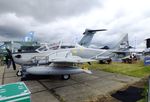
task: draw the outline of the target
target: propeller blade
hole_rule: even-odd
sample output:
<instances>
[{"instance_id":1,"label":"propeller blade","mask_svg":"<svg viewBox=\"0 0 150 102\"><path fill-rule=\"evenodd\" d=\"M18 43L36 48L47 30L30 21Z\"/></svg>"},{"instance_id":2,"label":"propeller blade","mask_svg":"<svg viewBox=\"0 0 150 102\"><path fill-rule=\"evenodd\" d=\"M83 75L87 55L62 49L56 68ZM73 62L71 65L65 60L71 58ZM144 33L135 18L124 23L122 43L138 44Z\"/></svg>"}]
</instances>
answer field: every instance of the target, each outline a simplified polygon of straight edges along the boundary
<instances>
[{"instance_id":1,"label":"propeller blade","mask_svg":"<svg viewBox=\"0 0 150 102\"><path fill-rule=\"evenodd\" d=\"M12 61L13 69L16 70L16 65L12 57Z\"/></svg>"},{"instance_id":2,"label":"propeller blade","mask_svg":"<svg viewBox=\"0 0 150 102\"><path fill-rule=\"evenodd\" d=\"M7 69L8 67L8 62L9 64L8 59L8 54L4 57L6 58L5 62L6 60Z\"/></svg>"},{"instance_id":3,"label":"propeller blade","mask_svg":"<svg viewBox=\"0 0 150 102\"><path fill-rule=\"evenodd\" d=\"M12 52L8 49L5 50L8 52L8 55L6 59L7 59L6 64L7 62L7 68L9 68L11 64L12 61L13 69L16 70L16 66L14 60L12 56Z\"/></svg>"},{"instance_id":4,"label":"propeller blade","mask_svg":"<svg viewBox=\"0 0 150 102\"><path fill-rule=\"evenodd\" d=\"M12 56L12 54L10 50L6 48L7 53L8 51L8 56Z\"/></svg>"},{"instance_id":5,"label":"propeller blade","mask_svg":"<svg viewBox=\"0 0 150 102\"><path fill-rule=\"evenodd\" d=\"M10 68L11 62L11 58L10 60L11 56L10 58L10 51L9 53L8 49L5 50L7 50L6 61L7 68Z\"/></svg>"}]
</instances>

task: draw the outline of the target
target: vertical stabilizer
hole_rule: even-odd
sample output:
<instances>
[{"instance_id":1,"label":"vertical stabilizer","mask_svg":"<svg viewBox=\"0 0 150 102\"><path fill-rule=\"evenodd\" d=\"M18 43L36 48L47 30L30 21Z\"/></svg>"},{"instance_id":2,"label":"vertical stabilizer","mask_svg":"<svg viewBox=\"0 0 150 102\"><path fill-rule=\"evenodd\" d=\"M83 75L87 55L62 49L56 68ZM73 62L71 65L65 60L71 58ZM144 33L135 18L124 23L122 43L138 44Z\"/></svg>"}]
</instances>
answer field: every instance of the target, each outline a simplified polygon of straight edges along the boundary
<instances>
[{"instance_id":1,"label":"vertical stabilizer","mask_svg":"<svg viewBox=\"0 0 150 102\"><path fill-rule=\"evenodd\" d=\"M129 49L130 46L129 45L128 34L125 34L119 41L114 48L118 50L125 50Z\"/></svg>"},{"instance_id":2,"label":"vertical stabilizer","mask_svg":"<svg viewBox=\"0 0 150 102\"><path fill-rule=\"evenodd\" d=\"M78 44L82 46L87 47L89 46L95 33L98 31L106 31L106 29L102 29L94 30L86 29L84 33L82 34L84 35L82 39L80 40Z\"/></svg>"}]
</instances>

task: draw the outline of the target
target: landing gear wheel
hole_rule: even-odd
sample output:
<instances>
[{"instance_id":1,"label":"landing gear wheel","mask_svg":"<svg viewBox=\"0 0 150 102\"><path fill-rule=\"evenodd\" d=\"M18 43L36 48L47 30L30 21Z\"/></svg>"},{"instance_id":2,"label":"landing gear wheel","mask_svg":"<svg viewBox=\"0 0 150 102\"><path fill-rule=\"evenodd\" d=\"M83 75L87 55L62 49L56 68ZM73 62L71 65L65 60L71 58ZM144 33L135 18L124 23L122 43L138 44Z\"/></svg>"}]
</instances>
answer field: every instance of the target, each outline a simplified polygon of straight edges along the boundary
<instances>
[{"instance_id":1,"label":"landing gear wheel","mask_svg":"<svg viewBox=\"0 0 150 102\"><path fill-rule=\"evenodd\" d=\"M64 75L61 76L63 80L67 80L70 79L70 75L68 74Z\"/></svg>"},{"instance_id":2,"label":"landing gear wheel","mask_svg":"<svg viewBox=\"0 0 150 102\"><path fill-rule=\"evenodd\" d=\"M22 76L22 71L20 70L18 70L16 74L18 76Z\"/></svg>"},{"instance_id":3,"label":"landing gear wheel","mask_svg":"<svg viewBox=\"0 0 150 102\"><path fill-rule=\"evenodd\" d=\"M110 64L112 61L112 59L108 59L107 62L107 64Z\"/></svg>"}]
</instances>

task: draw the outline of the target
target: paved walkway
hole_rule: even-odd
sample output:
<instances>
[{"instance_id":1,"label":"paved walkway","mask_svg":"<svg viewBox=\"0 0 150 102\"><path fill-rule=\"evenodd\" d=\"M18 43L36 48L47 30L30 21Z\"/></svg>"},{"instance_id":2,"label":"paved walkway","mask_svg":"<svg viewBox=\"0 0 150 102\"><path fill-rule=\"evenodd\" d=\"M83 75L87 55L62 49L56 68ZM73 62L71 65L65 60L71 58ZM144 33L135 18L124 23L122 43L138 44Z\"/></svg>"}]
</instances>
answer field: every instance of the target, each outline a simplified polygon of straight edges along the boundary
<instances>
[{"instance_id":1,"label":"paved walkway","mask_svg":"<svg viewBox=\"0 0 150 102\"><path fill-rule=\"evenodd\" d=\"M72 75L70 80L59 80L61 79L57 76L48 76L48 78L45 78L37 77L32 80L24 81L27 86L31 92L31 96L32 102L84 102L86 101L87 102L91 100L96 100L100 97L107 95L112 92L120 89L128 85L140 80L139 78L131 77L123 75L112 73L105 72L101 71L93 71L93 75L92 73L91 75L82 73L83 74ZM3 67L0 67L0 84L4 84L16 82L20 81L20 77L17 77L16 75L16 71L15 71L11 69L7 69Z\"/></svg>"}]
</instances>

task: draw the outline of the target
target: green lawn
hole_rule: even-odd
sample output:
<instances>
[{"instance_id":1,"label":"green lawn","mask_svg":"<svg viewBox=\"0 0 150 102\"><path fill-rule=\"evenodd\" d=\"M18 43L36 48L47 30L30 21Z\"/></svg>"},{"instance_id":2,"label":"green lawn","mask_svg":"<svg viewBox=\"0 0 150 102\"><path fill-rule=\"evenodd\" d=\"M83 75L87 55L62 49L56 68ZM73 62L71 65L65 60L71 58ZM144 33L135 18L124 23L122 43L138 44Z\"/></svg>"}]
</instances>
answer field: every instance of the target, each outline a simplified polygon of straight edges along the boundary
<instances>
[{"instance_id":1,"label":"green lawn","mask_svg":"<svg viewBox=\"0 0 150 102\"><path fill-rule=\"evenodd\" d=\"M90 69L93 69L105 71L114 73L118 73L131 76L138 77L143 78L141 77L146 77L150 75L150 66L144 66L144 63L142 61L138 61L138 62L131 64L120 63L114 62L110 64L99 64L95 62L91 64L93 65L90 65L86 64L84 65ZM146 97L145 98L138 101L136 102L145 102L147 96L147 92L146 90L148 89L145 84L145 89L142 94L144 94L142 95Z\"/></svg>"},{"instance_id":2,"label":"green lawn","mask_svg":"<svg viewBox=\"0 0 150 102\"><path fill-rule=\"evenodd\" d=\"M131 76L138 77L145 77L150 75L150 66L144 66L143 62L141 61L131 64L128 64L116 62L114 62L110 64L99 64L95 62L96 63L92 63L92 65L91 65L86 64L84 65L90 69L102 70L105 71L114 73L118 73Z\"/></svg>"}]
</instances>

